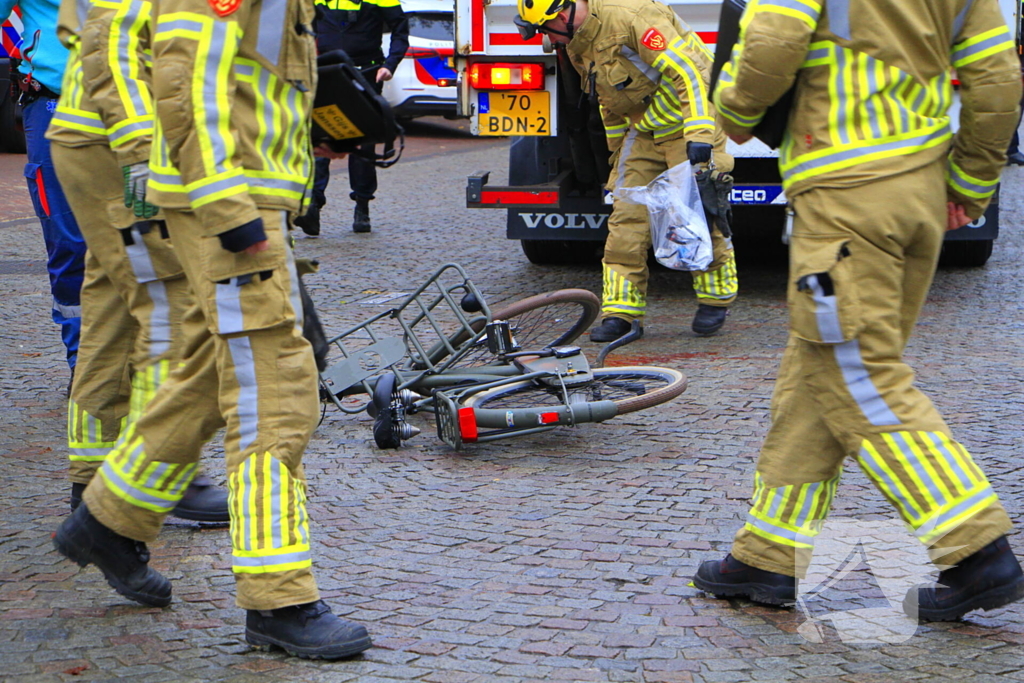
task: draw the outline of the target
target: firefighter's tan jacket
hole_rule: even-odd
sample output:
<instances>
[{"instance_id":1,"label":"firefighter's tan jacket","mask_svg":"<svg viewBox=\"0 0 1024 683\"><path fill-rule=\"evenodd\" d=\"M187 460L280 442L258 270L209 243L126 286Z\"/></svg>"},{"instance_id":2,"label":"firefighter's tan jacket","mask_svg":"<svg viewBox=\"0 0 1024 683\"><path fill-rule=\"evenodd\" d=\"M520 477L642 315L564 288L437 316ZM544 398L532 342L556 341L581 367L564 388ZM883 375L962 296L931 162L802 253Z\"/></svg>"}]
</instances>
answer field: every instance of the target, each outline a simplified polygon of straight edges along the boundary
<instances>
[{"instance_id":1,"label":"firefighter's tan jacket","mask_svg":"<svg viewBox=\"0 0 1024 683\"><path fill-rule=\"evenodd\" d=\"M207 235L216 235L259 218L258 208L300 212L311 175L310 114L316 83L315 46L312 30L313 3L301 0L160 0L156 7L156 25L153 41L153 77L157 119L147 200L164 208L195 211Z\"/></svg>"},{"instance_id":2,"label":"firefighter's tan jacket","mask_svg":"<svg viewBox=\"0 0 1024 683\"><path fill-rule=\"evenodd\" d=\"M582 77L584 91L596 88L610 148L617 150L631 122L638 130L651 133L657 142L679 139L712 144L718 141L724 153L724 135L716 125L715 113L707 87L713 57L700 38L667 6L653 0L590 0L588 16L567 46L572 63Z\"/></svg>"},{"instance_id":3,"label":"firefighter's tan jacket","mask_svg":"<svg viewBox=\"0 0 1024 683\"><path fill-rule=\"evenodd\" d=\"M69 147L97 144L108 145L115 154L120 165L125 166L149 159L154 117L150 84L150 35L151 3L147 0L62 0L58 19L58 35L70 51L60 98L47 135L50 140Z\"/></svg>"},{"instance_id":4,"label":"firefighter's tan jacket","mask_svg":"<svg viewBox=\"0 0 1024 683\"><path fill-rule=\"evenodd\" d=\"M742 19L740 39L719 80L714 98L728 133L745 133L760 121L768 107L797 82L796 96L785 140L780 151L780 165L787 194L791 197L813 186L839 187L851 186L918 168L948 155L948 200L962 204L973 219L981 215L995 190L1011 134L1016 125L1021 83L1013 38L995 0L902 0L898 3L883 3L872 0L751 0ZM947 110L953 99L953 69L961 83L960 127L954 138Z\"/></svg>"}]
</instances>

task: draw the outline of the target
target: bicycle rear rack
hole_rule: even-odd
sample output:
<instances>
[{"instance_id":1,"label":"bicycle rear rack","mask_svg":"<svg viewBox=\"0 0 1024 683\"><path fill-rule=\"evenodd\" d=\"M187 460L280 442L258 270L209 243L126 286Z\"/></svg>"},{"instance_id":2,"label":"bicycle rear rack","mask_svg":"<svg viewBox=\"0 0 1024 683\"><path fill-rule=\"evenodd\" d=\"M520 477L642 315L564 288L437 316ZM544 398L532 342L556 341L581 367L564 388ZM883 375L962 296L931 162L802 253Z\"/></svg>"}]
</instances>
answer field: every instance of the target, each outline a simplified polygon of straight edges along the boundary
<instances>
[{"instance_id":1,"label":"bicycle rear rack","mask_svg":"<svg viewBox=\"0 0 1024 683\"><path fill-rule=\"evenodd\" d=\"M441 372L459 361L462 355L469 352L486 332L486 326L491 320L491 312L481 294L462 267L453 262L440 267L415 291L396 307L380 313L328 340L329 344L340 351L341 358L331 361L320 377L324 392L339 409L350 414L364 411L366 404L346 407L340 399L345 396L364 393L371 396L377 379L384 372L391 370L397 376L397 391L406 388L420 381L424 376ZM470 294L480 309L475 311L463 311L462 302Z\"/></svg>"}]
</instances>

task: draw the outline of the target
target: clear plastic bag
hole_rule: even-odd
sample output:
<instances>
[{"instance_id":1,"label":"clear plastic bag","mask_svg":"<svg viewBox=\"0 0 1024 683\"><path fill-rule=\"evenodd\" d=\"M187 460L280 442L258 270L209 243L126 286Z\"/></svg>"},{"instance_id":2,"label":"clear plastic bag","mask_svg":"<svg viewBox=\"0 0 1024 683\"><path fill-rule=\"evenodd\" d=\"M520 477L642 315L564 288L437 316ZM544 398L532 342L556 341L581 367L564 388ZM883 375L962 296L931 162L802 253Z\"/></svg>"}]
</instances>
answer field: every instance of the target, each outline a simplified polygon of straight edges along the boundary
<instances>
[{"instance_id":1,"label":"clear plastic bag","mask_svg":"<svg viewBox=\"0 0 1024 683\"><path fill-rule=\"evenodd\" d=\"M693 271L705 270L713 261L713 250L708 224L690 162L686 162L668 169L646 186L618 188L614 190L615 198L647 206L653 249L658 262L671 269Z\"/></svg>"}]
</instances>

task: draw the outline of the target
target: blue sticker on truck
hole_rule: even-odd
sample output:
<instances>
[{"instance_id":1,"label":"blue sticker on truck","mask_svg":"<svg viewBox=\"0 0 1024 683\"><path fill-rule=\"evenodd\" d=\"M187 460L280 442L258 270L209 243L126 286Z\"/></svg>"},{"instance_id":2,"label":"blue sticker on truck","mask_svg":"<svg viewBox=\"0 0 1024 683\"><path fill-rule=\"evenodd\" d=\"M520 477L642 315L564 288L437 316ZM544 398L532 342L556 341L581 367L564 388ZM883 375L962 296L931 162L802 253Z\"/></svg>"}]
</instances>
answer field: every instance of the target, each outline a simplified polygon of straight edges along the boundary
<instances>
[{"instance_id":1,"label":"blue sticker on truck","mask_svg":"<svg viewBox=\"0 0 1024 683\"><path fill-rule=\"evenodd\" d=\"M781 185L738 185L733 188L730 197L731 204L739 205L786 205L786 198Z\"/></svg>"},{"instance_id":2,"label":"blue sticker on truck","mask_svg":"<svg viewBox=\"0 0 1024 683\"><path fill-rule=\"evenodd\" d=\"M479 92L478 95L478 110L479 114L485 114L489 113L489 93L485 92Z\"/></svg>"}]
</instances>

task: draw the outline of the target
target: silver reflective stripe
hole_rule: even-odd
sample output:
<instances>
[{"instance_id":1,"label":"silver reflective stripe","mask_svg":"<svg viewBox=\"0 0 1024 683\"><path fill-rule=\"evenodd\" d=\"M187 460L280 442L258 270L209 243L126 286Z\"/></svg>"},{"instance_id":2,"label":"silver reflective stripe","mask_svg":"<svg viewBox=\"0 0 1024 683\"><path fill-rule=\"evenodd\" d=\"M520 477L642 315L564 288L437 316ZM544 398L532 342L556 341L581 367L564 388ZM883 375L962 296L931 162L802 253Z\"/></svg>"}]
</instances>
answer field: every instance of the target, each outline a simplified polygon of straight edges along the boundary
<instances>
[{"instance_id":1,"label":"silver reflective stripe","mask_svg":"<svg viewBox=\"0 0 1024 683\"><path fill-rule=\"evenodd\" d=\"M260 22L257 41L257 51L273 65L278 66L282 42L283 32L288 29L285 19L288 0L264 0L260 16Z\"/></svg>"},{"instance_id":2,"label":"silver reflective stripe","mask_svg":"<svg viewBox=\"0 0 1024 683\"><path fill-rule=\"evenodd\" d=\"M108 459L102 466L104 475L114 483L115 487L121 490L134 500L151 506L162 512L170 511L176 505L177 501L151 494L137 487L122 477L120 473L112 465ZM129 499L129 503L134 502Z\"/></svg>"},{"instance_id":3,"label":"silver reflective stripe","mask_svg":"<svg viewBox=\"0 0 1024 683\"><path fill-rule=\"evenodd\" d=\"M915 534L918 538L922 538L939 530L958 516L963 514L972 508L984 502L989 498L995 499L996 495L989 485L985 484L984 486L964 500L945 512L931 517L915 530Z\"/></svg>"},{"instance_id":4,"label":"silver reflective stripe","mask_svg":"<svg viewBox=\"0 0 1024 683\"><path fill-rule=\"evenodd\" d=\"M833 346L835 358L844 378L847 388L865 416L872 425L879 426L897 425L902 424L885 402L875 386L863 362L858 341L856 339Z\"/></svg>"},{"instance_id":5,"label":"silver reflective stripe","mask_svg":"<svg viewBox=\"0 0 1024 683\"><path fill-rule=\"evenodd\" d=\"M130 3L123 21L118 43L118 56L117 63L131 102L136 111L136 115L141 115L148 112L150 103L148 97L143 97L138 85L138 74L132 75L133 63L125 56L134 52L132 45L134 38L128 29L138 21L140 14L149 15L148 3L135 1Z\"/></svg>"},{"instance_id":6,"label":"silver reflective stripe","mask_svg":"<svg viewBox=\"0 0 1024 683\"><path fill-rule=\"evenodd\" d=\"M837 132L842 146L851 143L847 126L848 118L847 107L851 100L849 93L847 93L845 83L845 74L847 70L847 61L848 55L846 51L840 48L835 51L836 61L836 67L833 73L833 81L837 99L835 105L837 109Z\"/></svg>"},{"instance_id":7,"label":"silver reflective stripe","mask_svg":"<svg viewBox=\"0 0 1024 683\"><path fill-rule=\"evenodd\" d=\"M814 545L814 536L807 535L773 524L748 513L747 524L768 533L788 540L794 543L799 543L809 545Z\"/></svg>"},{"instance_id":8,"label":"silver reflective stripe","mask_svg":"<svg viewBox=\"0 0 1024 683\"><path fill-rule=\"evenodd\" d=\"M164 354L170 349L172 333L172 327L170 317L170 304L167 294L166 284L158 280L146 284L149 296L153 303L153 310L150 317L149 326L149 357L154 358Z\"/></svg>"},{"instance_id":9,"label":"silver reflective stripe","mask_svg":"<svg viewBox=\"0 0 1024 683\"><path fill-rule=\"evenodd\" d=\"M635 129L631 128L627 133L620 149L620 155L616 172L616 187L620 187L624 180L624 176L626 169L626 164L632 149L637 134Z\"/></svg>"},{"instance_id":10,"label":"silver reflective stripe","mask_svg":"<svg viewBox=\"0 0 1024 683\"><path fill-rule=\"evenodd\" d=\"M279 565L307 562L311 562L311 551L307 550L297 552L271 555L256 557L242 557L234 555L233 560L233 564L238 567L255 568L272 568Z\"/></svg>"},{"instance_id":11,"label":"silver reflective stripe","mask_svg":"<svg viewBox=\"0 0 1024 683\"><path fill-rule=\"evenodd\" d=\"M147 480L144 485L149 488L155 488L162 477L172 467L167 463L159 463L153 470L153 471Z\"/></svg>"},{"instance_id":12,"label":"silver reflective stripe","mask_svg":"<svg viewBox=\"0 0 1024 683\"><path fill-rule=\"evenodd\" d=\"M693 110L695 116L707 117L706 104L703 97L701 97L701 90L702 78L700 74L695 71L687 60L683 59L681 55L670 49L664 53L664 58L669 61L678 66L685 74L684 78L689 81L690 89L693 95L693 100L688 103Z\"/></svg>"},{"instance_id":13,"label":"silver reflective stripe","mask_svg":"<svg viewBox=\"0 0 1024 683\"><path fill-rule=\"evenodd\" d=\"M957 15L954 20L952 34L953 41L956 42L963 28L967 16L973 4L974 0L967 0L962 9Z\"/></svg>"},{"instance_id":14,"label":"silver reflective stripe","mask_svg":"<svg viewBox=\"0 0 1024 683\"><path fill-rule=\"evenodd\" d=\"M239 478L242 483L242 501L241 510L243 529L244 550L252 551L252 526L254 521L250 513L251 508L250 503L254 502L256 486L254 470L255 470L255 458L250 457L245 460L240 467Z\"/></svg>"},{"instance_id":15,"label":"silver reflective stripe","mask_svg":"<svg viewBox=\"0 0 1024 683\"><path fill-rule=\"evenodd\" d=\"M242 173L210 183L197 188L188 190L189 200L194 203L210 195L227 190L236 189L245 189L247 182L245 175Z\"/></svg>"},{"instance_id":16,"label":"silver reflective stripe","mask_svg":"<svg viewBox=\"0 0 1024 683\"><path fill-rule=\"evenodd\" d=\"M1004 27L1002 31L982 41L954 51L951 56L952 61L955 67L960 62L973 55L1011 40L1011 37L1008 30Z\"/></svg>"},{"instance_id":17,"label":"silver reflective stripe","mask_svg":"<svg viewBox=\"0 0 1024 683\"><path fill-rule=\"evenodd\" d=\"M767 513L769 517L776 518L778 509L787 497L785 493L781 493L778 489L772 489L770 494L772 497L771 507ZM790 487L783 487L782 490L788 493L787 489L791 490Z\"/></svg>"},{"instance_id":18,"label":"silver reflective stripe","mask_svg":"<svg viewBox=\"0 0 1024 683\"><path fill-rule=\"evenodd\" d=\"M868 56L865 65L867 85L868 85L867 92L862 94L862 99L868 112L868 119L873 138L877 139L882 137L879 120L883 115L879 110L878 106L879 102L877 98L873 99L879 91L879 86L877 78L877 69L878 61Z\"/></svg>"},{"instance_id":19,"label":"silver reflective stripe","mask_svg":"<svg viewBox=\"0 0 1024 683\"><path fill-rule=\"evenodd\" d=\"M240 332L244 330L243 316L240 297L240 288L237 283L237 278L233 278L227 283L216 283L215 288L215 297L217 312L218 334L230 334Z\"/></svg>"},{"instance_id":20,"label":"silver reflective stripe","mask_svg":"<svg viewBox=\"0 0 1024 683\"><path fill-rule=\"evenodd\" d=\"M915 450L908 438L908 432L898 432L888 434L900 452L904 461L912 467L919 478L925 485L932 497L939 506L944 506L949 502L938 486L935 478L930 475L926 468L924 463Z\"/></svg>"},{"instance_id":21,"label":"silver reflective stripe","mask_svg":"<svg viewBox=\"0 0 1024 683\"><path fill-rule=\"evenodd\" d=\"M286 265L289 278L290 301L295 317L295 330L301 334L304 323L304 313L299 286L299 277L296 268L294 254L286 239ZM287 212L281 211L282 232L287 232Z\"/></svg>"},{"instance_id":22,"label":"silver reflective stripe","mask_svg":"<svg viewBox=\"0 0 1024 683\"><path fill-rule=\"evenodd\" d=\"M251 188L259 188L288 190L302 193L306 187L304 182L275 178L266 178L256 177L248 179L248 183Z\"/></svg>"},{"instance_id":23,"label":"silver reflective stripe","mask_svg":"<svg viewBox=\"0 0 1024 683\"><path fill-rule=\"evenodd\" d=\"M828 16L829 24L829 29L837 36L845 40L851 40L849 14L849 0L826 0L826 12Z\"/></svg>"},{"instance_id":24,"label":"silver reflective stripe","mask_svg":"<svg viewBox=\"0 0 1024 683\"><path fill-rule=\"evenodd\" d=\"M183 491L191 482L198 465L196 462L185 466L183 472L172 489L167 492L176 497L183 495Z\"/></svg>"},{"instance_id":25,"label":"silver reflective stripe","mask_svg":"<svg viewBox=\"0 0 1024 683\"><path fill-rule=\"evenodd\" d=\"M285 465L274 457L271 461L270 476L270 487L272 547L279 548L283 546L282 535L281 480L281 471Z\"/></svg>"},{"instance_id":26,"label":"silver reflective stripe","mask_svg":"<svg viewBox=\"0 0 1024 683\"><path fill-rule=\"evenodd\" d=\"M76 457L76 459L105 459L113 449L112 447L108 447L104 448L69 448L72 455Z\"/></svg>"},{"instance_id":27,"label":"silver reflective stripe","mask_svg":"<svg viewBox=\"0 0 1024 683\"><path fill-rule=\"evenodd\" d=\"M141 234L134 225L130 230L131 236L133 240L133 244L126 246L126 252L137 283L142 284L156 280L157 276L151 260L148 249Z\"/></svg>"},{"instance_id":28,"label":"silver reflective stripe","mask_svg":"<svg viewBox=\"0 0 1024 683\"><path fill-rule=\"evenodd\" d=\"M105 131L105 127L102 122L98 115L89 116L71 113L62 109L58 109L53 116L53 120L57 122L64 122L98 128Z\"/></svg>"},{"instance_id":29,"label":"silver reflective stripe","mask_svg":"<svg viewBox=\"0 0 1024 683\"><path fill-rule=\"evenodd\" d=\"M816 10L810 7L805 3L794 0L764 0L758 4L758 8L775 6L794 10L804 14L814 21L818 20L820 13L820 9Z\"/></svg>"},{"instance_id":30,"label":"silver reflective stripe","mask_svg":"<svg viewBox=\"0 0 1024 683\"><path fill-rule=\"evenodd\" d=\"M987 196L993 194L996 188L996 183L983 185L972 182L962 175L959 168L952 168L949 176L951 184L957 189L966 191L965 194L977 194L983 196Z\"/></svg>"},{"instance_id":31,"label":"silver reflective stripe","mask_svg":"<svg viewBox=\"0 0 1024 683\"><path fill-rule=\"evenodd\" d=\"M159 21L157 29L158 32L157 39L160 33L179 30L184 31L202 33L204 27L201 22L185 19L177 19L169 21Z\"/></svg>"},{"instance_id":32,"label":"silver reflective stripe","mask_svg":"<svg viewBox=\"0 0 1024 683\"><path fill-rule=\"evenodd\" d=\"M813 509L817 491L822 485L821 481L804 485L806 489L803 504L795 522L794 526L803 527L806 523Z\"/></svg>"},{"instance_id":33,"label":"silver reflective stripe","mask_svg":"<svg viewBox=\"0 0 1024 683\"><path fill-rule=\"evenodd\" d=\"M807 276L807 282L812 291L812 297L815 304L815 314L817 321L818 330L822 343L842 343L844 340L838 313L838 305L835 295L826 295L816 275Z\"/></svg>"},{"instance_id":34,"label":"silver reflective stripe","mask_svg":"<svg viewBox=\"0 0 1024 683\"><path fill-rule=\"evenodd\" d=\"M66 319L81 317L81 309L80 305L67 305L61 304L54 299L52 303L52 309L62 315Z\"/></svg>"},{"instance_id":35,"label":"silver reflective stripe","mask_svg":"<svg viewBox=\"0 0 1024 683\"><path fill-rule=\"evenodd\" d=\"M250 339L247 336L227 339L234 367L235 377L239 387L238 402L236 408L239 424L239 450L245 452L257 440L259 428L258 395L257 377Z\"/></svg>"},{"instance_id":36,"label":"silver reflective stripe","mask_svg":"<svg viewBox=\"0 0 1024 683\"><path fill-rule=\"evenodd\" d=\"M205 68L204 81L209 86L202 89L202 97L206 120L197 122L197 127L203 130L208 136L215 168L214 176L225 172L229 161L228 144L221 134L220 120L229 119L230 111L222 111L219 105L219 90L214 85L220 82L220 73L221 64L228 40L228 31L234 24L226 22L212 22L210 42ZM195 201L190 190L190 201Z\"/></svg>"},{"instance_id":37,"label":"silver reflective stripe","mask_svg":"<svg viewBox=\"0 0 1024 683\"><path fill-rule=\"evenodd\" d=\"M141 131L152 131L153 127L152 119L147 121L139 121L129 124L124 125L115 132L109 134L110 143L115 143L122 138L129 134Z\"/></svg>"},{"instance_id":38,"label":"silver reflective stripe","mask_svg":"<svg viewBox=\"0 0 1024 683\"><path fill-rule=\"evenodd\" d=\"M828 46L826 47L818 48L808 51L806 56L805 61L816 60L822 59L828 57L832 50L832 46Z\"/></svg>"},{"instance_id":39,"label":"silver reflective stripe","mask_svg":"<svg viewBox=\"0 0 1024 683\"><path fill-rule=\"evenodd\" d=\"M947 124L932 132L900 140L870 145L865 145L850 149L844 149L828 155L800 163L784 171L786 176L791 176L870 154L893 151L897 152L904 149L918 147L925 145L932 141L949 135L950 130Z\"/></svg>"},{"instance_id":40,"label":"silver reflective stripe","mask_svg":"<svg viewBox=\"0 0 1024 683\"><path fill-rule=\"evenodd\" d=\"M160 172L151 168L150 179L162 183L180 186L183 184L180 175ZM162 147L161 151L163 151L167 148Z\"/></svg>"},{"instance_id":41,"label":"silver reflective stripe","mask_svg":"<svg viewBox=\"0 0 1024 683\"><path fill-rule=\"evenodd\" d=\"M79 24L76 33L80 34L86 23L88 13L91 6L91 0L77 0L76 5L76 11Z\"/></svg>"},{"instance_id":42,"label":"silver reflective stripe","mask_svg":"<svg viewBox=\"0 0 1024 683\"><path fill-rule=\"evenodd\" d=\"M265 69L260 69L258 81L258 99L262 101L263 121L267 128L261 151L261 155L269 167L270 171L281 172L285 171L278 159L272 152L275 142L279 140L279 135L276 127L278 119L275 102L270 91L270 83L271 75Z\"/></svg>"},{"instance_id":43,"label":"silver reflective stripe","mask_svg":"<svg viewBox=\"0 0 1024 683\"><path fill-rule=\"evenodd\" d=\"M955 471L960 485L966 490L971 487L972 481L968 474L963 470L958 460L949 450L946 446L944 440L939 437L937 433L929 432L921 432L922 439L929 443L935 451L941 453L945 462L951 470Z\"/></svg>"},{"instance_id":44,"label":"silver reflective stripe","mask_svg":"<svg viewBox=\"0 0 1024 683\"><path fill-rule=\"evenodd\" d=\"M909 517L915 520L919 517L914 513L918 506L903 494L900 483L894 480L881 464L875 461L874 455L868 450L862 447L859 453L858 461L865 469L870 477L883 483L888 493L899 501L902 511Z\"/></svg>"},{"instance_id":45,"label":"silver reflective stripe","mask_svg":"<svg viewBox=\"0 0 1024 683\"><path fill-rule=\"evenodd\" d=\"M620 49L622 55L624 56L653 83L657 84L661 77L661 73L654 67L646 63L639 55L639 54L624 44Z\"/></svg>"}]
</instances>

